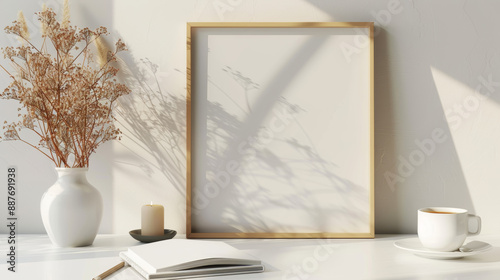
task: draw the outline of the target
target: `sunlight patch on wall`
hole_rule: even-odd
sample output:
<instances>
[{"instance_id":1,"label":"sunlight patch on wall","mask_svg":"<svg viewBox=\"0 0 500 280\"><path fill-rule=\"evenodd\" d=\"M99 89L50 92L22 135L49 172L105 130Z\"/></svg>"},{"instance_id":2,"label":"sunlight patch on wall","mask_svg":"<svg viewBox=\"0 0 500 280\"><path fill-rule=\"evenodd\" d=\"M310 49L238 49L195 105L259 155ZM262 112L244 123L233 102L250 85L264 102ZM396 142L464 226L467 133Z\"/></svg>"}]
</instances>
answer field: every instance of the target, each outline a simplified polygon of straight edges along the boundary
<instances>
[{"instance_id":1,"label":"sunlight patch on wall","mask_svg":"<svg viewBox=\"0 0 500 280\"><path fill-rule=\"evenodd\" d=\"M477 130L476 126L480 126L487 125L489 119L493 119L499 112L498 104L490 99L489 96L496 91L495 84L491 79L491 76L479 76L470 83L476 83L474 87L459 81L438 69L431 66L431 71L442 106L445 117L453 136L463 135L465 131Z\"/></svg>"},{"instance_id":2,"label":"sunlight patch on wall","mask_svg":"<svg viewBox=\"0 0 500 280\"><path fill-rule=\"evenodd\" d=\"M456 151L472 196L474 196L474 190L491 184L491 174L497 174L498 164L497 148L500 140L500 108L498 103L489 97L499 90L492 81L491 75L485 75L472 79L471 86L457 80L439 69L431 66L431 71L451 135L450 140L454 141Z\"/></svg>"}]
</instances>

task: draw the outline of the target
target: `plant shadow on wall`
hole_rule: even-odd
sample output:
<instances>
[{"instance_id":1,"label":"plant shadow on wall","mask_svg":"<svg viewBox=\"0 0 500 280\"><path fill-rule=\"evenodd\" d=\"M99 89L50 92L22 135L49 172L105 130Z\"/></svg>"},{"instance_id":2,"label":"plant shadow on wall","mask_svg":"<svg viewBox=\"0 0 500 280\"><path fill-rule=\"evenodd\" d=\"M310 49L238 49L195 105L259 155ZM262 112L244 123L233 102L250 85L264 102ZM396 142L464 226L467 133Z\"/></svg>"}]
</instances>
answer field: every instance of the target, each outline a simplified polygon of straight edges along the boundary
<instances>
[{"instance_id":1,"label":"plant shadow on wall","mask_svg":"<svg viewBox=\"0 0 500 280\"><path fill-rule=\"evenodd\" d=\"M203 98L193 94L193 120L201 122L192 126L193 152L193 201L192 232L332 232L332 221L336 221L334 232L369 232L369 189L336 174L337 165L321 155L305 129L298 121L299 115L307 113L300 105L292 103L282 95L302 67L323 43L322 39L313 38L307 41L295 54L295 59L289 61L271 82L263 90L259 84L236 69L226 65L219 71L226 72L226 78L241 86L240 92L227 92L221 82L207 76L206 83L210 89L225 97L232 111L226 109L226 105ZM293 135L287 134L269 124L268 119L272 118L279 114L300 131ZM261 90L258 97L251 96L257 88ZM206 112L201 113L201 107L206 106ZM301 221L296 220L294 215L300 216ZM238 117L233 111L239 110Z\"/></svg>"},{"instance_id":2,"label":"plant shadow on wall","mask_svg":"<svg viewBox=\"0 0 500 280\"><path fill-rule=\"evenodd\" d=\"M186 156L184 147L186 131L185 122L185 101L174 94L162 89L158 76L158 66L146 58L136 61L130 56L131 63L119 62L124 65L120 78L124 80L131 90L132 94L120 100L117 109L120 124L124 134L139 149L127 147L130 151L143 160L138 166L144 173L151 177L156 172L160 172L165 178L181 194L185 194L185 168Z\"/></svg>"}]
</instances>

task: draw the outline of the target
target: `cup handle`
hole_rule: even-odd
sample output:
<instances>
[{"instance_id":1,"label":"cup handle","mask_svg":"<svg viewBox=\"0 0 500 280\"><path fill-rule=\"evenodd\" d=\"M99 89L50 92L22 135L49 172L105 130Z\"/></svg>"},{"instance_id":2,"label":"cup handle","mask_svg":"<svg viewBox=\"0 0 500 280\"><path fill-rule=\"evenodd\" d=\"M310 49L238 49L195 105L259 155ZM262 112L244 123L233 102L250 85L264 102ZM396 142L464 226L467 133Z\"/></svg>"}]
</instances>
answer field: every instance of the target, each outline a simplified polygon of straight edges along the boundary
<instances>
[{"instance_id":1,"label":"cup handle","mask_svg":"<svg viewBox=\"0 0 500 280\"><path fill-rule=\"evenodd\" d=\"M469 213L468 218L468 222L471 219L476 219L477 223L477 230L474 232L470 232L472 231L468 230L468 235L471 236L478 235L480 233L481 229L481 218L479 216L471 215Z\"/></svg>"}]
</instances>

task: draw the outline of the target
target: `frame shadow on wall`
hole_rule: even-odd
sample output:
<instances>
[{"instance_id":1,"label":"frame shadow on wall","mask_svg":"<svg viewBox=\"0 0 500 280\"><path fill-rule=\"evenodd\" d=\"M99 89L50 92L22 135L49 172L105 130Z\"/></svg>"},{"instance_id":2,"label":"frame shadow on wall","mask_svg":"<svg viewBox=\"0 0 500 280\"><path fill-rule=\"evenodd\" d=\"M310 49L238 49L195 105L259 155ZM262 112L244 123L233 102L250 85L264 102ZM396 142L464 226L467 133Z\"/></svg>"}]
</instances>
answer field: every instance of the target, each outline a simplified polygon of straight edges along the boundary
<instances>
[{"instance_id":1,"label":"frame shadow on wall","mask_svg":"<svg viewBox=\"0 0 500 280\"><path fill-rule=\"evenodd\" d=\"M422 54L422 46L435 50L433 42L424 41L416 30L410 30L405 34L405 38L395 37L401 33L387 31L385 27L376 22L374 35L375 53L375 211L375 233L416 233L417 209L429 206L449 206L465 208L474 214L475 210L450 128L446 120L444 109L429 67L436 63L444 72L449 73L458 80L463 80L467 77L453 74L458 70L449 59L449 51L462 45L458 42L447 47L441 55L431 56L429 52ZM336 12L350 8L343 3L318 0L307 1L329 15L336 21L347 21L357 17L364 21L375 21L373 13L388 8L374 1L361 13L350 10L344 14ZM430 138L435 129L442 131L446 140L441 143L436 143L436 148L430 155L424 154L424 163L414 155L420 150L415 141ZM409 3L401 3L402 12L392 16L387 28L414 21L399 21L403 17L419 16L410 12L419 13L415 8L408 8ZM417 164L410 163L413 167L407 167L405 161L409 161L412 151ZM463 36L460 29L455 27L457 39L462 40ZM403 69L400 62L394 59L405 57ZM387 180L392 175L400 176L399 180ZM406 48L402 48L401 40L408 40L405 44ZM399 39L397 52L395 42ZM404 86L409 84L416 86Z\"/></svg>"},{"instance_id":2,"label":"frame shadow on wall","mask_svg":"<svg viewBox=\"0 0 500 280\"><path fill-rule=\"evenodd\" d=\"M420 81L420 87L427 89L417 92L412 92L407 103L412 109L411 115L402 117L406 110L396 107L395 102L401 96L394 87L395 82L391 76L394 70L391 65L391 51L390 40L395 40L381 27L375 42L375 69L376 81L375 122L376 130L375 135L376 179L376 212L379 217L376 229L377 233L415 233L417 222L416 210L423 207L432 206L445 206L466 208L470 213L475 213L475 209L464 174L449 124L447 123L442 103L434 83L429 66L424 63L413 66L413 75L426 82ZM407 120L406 125L400 122L401 117ZM408 127L408 123L414 124L416 128ZM433 138L436 133L443 136ZM399 178L391 177L393 174Z\"/></svg>"}]
</instances>

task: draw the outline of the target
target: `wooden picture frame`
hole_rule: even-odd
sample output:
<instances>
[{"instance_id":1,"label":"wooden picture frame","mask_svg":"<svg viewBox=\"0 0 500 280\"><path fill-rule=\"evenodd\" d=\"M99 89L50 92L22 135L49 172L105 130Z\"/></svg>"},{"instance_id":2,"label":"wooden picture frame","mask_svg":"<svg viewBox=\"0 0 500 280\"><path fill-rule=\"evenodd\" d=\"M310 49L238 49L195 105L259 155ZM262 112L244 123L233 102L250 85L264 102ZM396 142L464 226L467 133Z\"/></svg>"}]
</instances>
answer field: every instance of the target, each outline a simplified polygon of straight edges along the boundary
<instances>
[{"instance_id":1,"label":"wooden picture frame","mask_svg":"<svg viewBox=\"0 0 500 280\"><path fill-rule=\"evenodd\" d=\"M187 215L186 228L187 238L374 238L374 61L373 22L264 23L187 23Z\"/></svg>"}]
</instances>

